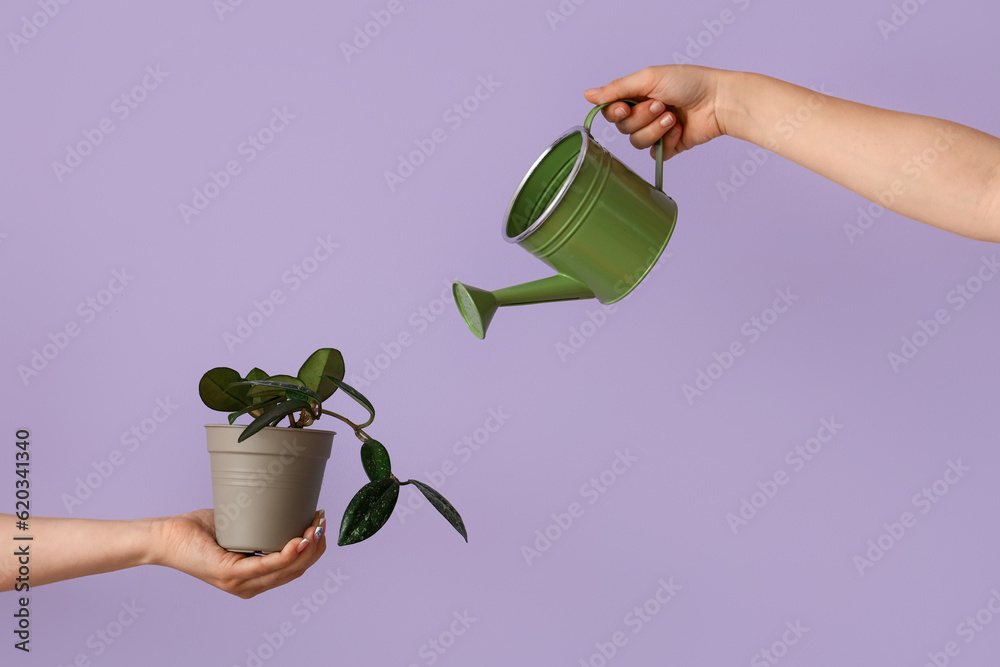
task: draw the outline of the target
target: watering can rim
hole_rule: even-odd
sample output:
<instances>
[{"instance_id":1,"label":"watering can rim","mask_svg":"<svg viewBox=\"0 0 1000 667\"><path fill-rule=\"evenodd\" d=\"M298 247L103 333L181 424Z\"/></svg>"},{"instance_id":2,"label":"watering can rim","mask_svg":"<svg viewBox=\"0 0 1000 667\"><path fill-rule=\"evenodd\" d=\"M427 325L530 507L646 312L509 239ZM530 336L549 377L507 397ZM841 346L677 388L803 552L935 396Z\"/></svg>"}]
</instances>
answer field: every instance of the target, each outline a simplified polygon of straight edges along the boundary
<instances>
[{"instance_id":1,"label":"watering can rim","mask_svg":"<svg viewBox=\"0 0 1000 667\"><path fill-rule=\"evenodd\" d=\"M535 161L522 179L510 200L501 224L501 236L509 243L519 243L536 231L549 217L565 196L580 170L585 158L590 143L587 139L594 140L588 129L582 125L577 125L569 129L549 145ZM516 201L522 190L540 163L563 141L576 133L582 134L584 139L572 170L561 186L553 199L537 219L525 230L515 237L508 236L507 230L509 219Z\"/></svg>"}]
</instances>

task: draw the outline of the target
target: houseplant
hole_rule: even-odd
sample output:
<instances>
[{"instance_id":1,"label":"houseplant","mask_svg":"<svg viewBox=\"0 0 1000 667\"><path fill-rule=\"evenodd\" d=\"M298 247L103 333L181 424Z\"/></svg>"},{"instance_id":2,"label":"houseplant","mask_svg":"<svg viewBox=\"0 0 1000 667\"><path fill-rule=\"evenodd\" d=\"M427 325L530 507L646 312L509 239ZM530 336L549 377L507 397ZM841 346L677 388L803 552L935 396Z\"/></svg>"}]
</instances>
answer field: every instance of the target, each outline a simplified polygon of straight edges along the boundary
<instances>
[{"instance_id":1,"label":"houseplant","mask_svg":"<svg viewBox=\"0 0 1000 667\"><path fill-rule=\"evenodd\" d=\"M390 456L384 446L365 432L376 416L372 403L357 390L343 382L345 368L342 354L334 348L321 348L308 357L296 375L270 375L255 367L244 376L229 367L216 367L205 373L199 384L199 395L208 408L228 413L228 425L206 424L211 461L218 544L232 551L265 552L280 550L289 539L302 533L313 520L326 461L330 455L334 432L306 428L326 414L347 424L361 442L360 459L369 480L353 497L344 513L337 542L341 546L365 540L381 528L394 510L400 487L412 483L467 541L467 533L461 517L451 504L432 487L413 479L402 482L392 473ZM367 420L360 424L322 406L340 389L368 412ZM254 419L246 426L234 426L234 422L244 414ZM288 427L277 428L287 417Z\"/></svg>"}]
</instances>

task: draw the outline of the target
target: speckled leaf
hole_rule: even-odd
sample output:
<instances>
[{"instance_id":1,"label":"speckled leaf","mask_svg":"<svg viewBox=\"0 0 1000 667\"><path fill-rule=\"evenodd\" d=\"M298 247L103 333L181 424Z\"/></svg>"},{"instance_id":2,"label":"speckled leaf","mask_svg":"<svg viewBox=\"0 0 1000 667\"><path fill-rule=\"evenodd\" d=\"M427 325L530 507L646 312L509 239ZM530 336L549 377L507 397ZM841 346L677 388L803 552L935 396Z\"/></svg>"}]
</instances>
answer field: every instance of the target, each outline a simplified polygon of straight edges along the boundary
<instances>
[{"instance_id":1,"label":"speckled leaf","mask_svg":"<svg viewBox=\"0 0 1000 667\"><path fill-rule=\"evenodd\" d=\"M375 417L375 410L371 402L365 396L348 384L337 378L328 376L324 376L326 379L331 381L365 408L370 414L369 419L358 426L361 428L365 428L373 422Z\"/></svg>"},{"instance_id":2,"label":"speckled leaf","mask_svg":"<svg viewBox=\"0 0 1000 667\"><path fill-rule=\"evenodd\" d=\"M344 513L337 545L343 546L360 542L372 536L384 525L391 515L398 498L399 482L393 478L385 478L367 484L353 497Z\"/></svg>"},{"instance_id":3,"label":"speckled leaf","mask_svg":"<svg viewBox=\"0 0 1000 667\"><path fill-rule=\"evenodd\" d=\"M437 491L428 485L416 480L409 480L409 482L416 486L428 500L448 521L459 533L468 542L467 532L461 517L455 508Z\"/></svg>"},{"instance_id":4,"label":"speckled leaf","mask_svg":"<svg viewBox=\"0 0 1000 667\"><path fill-rule=\"evenodd\" d=\"M366 473L371 481L375 481L389 477L391 474L391 463L389 455L385 447L378 441L371 439L366 441L362 444L360 453L363 466Z\"/></svg>"}]
</instances>

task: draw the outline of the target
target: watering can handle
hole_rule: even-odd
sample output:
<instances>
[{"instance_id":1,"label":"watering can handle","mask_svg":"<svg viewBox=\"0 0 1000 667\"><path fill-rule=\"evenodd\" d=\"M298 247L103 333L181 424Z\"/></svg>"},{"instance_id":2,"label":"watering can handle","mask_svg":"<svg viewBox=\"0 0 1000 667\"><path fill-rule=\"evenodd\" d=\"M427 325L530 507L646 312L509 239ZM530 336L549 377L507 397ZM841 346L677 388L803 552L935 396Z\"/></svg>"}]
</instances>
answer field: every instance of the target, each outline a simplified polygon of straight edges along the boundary
<instances>
[{"instance_id":1,"label":"watering can handle","mask_svg":"<svg viewBox=\"0 0 1000 667\"><path fill-rule=\"evenodd\" d=\"M662 175L663 165L663 138L661 138L656 144L655 188L663 192L663 179ZM588 114L584 122L583 126L589 135L591 127L593 121L599 111L613 102L596 105ZM618 100L633 106L638 103L633 100L629 99Z\"/></svg>"}]
</instances>

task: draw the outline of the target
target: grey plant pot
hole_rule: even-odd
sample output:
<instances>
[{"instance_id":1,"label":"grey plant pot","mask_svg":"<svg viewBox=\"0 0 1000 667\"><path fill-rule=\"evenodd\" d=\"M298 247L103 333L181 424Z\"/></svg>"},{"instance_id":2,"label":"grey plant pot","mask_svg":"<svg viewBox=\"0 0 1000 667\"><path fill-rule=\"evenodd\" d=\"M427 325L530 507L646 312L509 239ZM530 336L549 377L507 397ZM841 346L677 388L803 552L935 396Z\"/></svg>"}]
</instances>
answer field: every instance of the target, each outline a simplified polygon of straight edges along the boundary
<instances>
[{"instance_id":1,"label":"grey plant pot","mask_svg":"<svg viewBox=\"0 0 1000 667\"><path fill-rule=\"evenodd\" d=\"M207 444L210 456L217 543L229 551L252 553L280 551L290 539L302 535L313 521L322 484L326 461L330 457L334 431L267 427L241 443L236 442L245 426L237 425L206 424Z\"/></svg>"}]
</instances>

